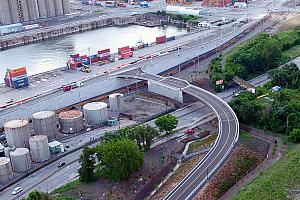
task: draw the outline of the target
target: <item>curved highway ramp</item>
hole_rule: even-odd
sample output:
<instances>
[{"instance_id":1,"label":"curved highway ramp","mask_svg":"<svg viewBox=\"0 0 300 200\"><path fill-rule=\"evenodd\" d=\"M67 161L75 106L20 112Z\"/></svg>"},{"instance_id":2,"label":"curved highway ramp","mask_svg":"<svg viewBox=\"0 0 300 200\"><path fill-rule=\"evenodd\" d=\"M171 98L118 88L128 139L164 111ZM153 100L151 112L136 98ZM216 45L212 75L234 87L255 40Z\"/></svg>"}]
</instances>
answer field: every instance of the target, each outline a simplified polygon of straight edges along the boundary
<instances>
[{"instance_id":1,"label":"curved highway ramp","mask_svg":"<svg viewBox=\"0 0 300 200\"><path fill-rule=\"evenodd\" d=\"M172 77L164 77L144 72L141 68L138 68L129 70L117 75L118 78L132 78L140 80L155 81L167 86L181 91L197 98L211 108L215 113L219 121L219 133L216 141L214 145L206 155L192 170L163 200L178 200L191 199L200 189L213 174L223 163L233 149L238 139L239 133L239 122L234 112L227 103L215 95L205 90L190 84L187 81Z\"/></svg>"}]
</instances>

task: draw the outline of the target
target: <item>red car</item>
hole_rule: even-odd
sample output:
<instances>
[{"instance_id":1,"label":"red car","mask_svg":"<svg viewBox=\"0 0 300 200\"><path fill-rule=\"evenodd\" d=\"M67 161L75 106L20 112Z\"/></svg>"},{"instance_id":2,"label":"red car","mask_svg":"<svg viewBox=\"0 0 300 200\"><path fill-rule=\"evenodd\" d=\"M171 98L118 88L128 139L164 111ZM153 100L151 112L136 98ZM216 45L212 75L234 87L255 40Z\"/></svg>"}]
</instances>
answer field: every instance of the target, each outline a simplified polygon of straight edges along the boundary
<instances>
[{"instance_id":1,"label":"red car","mask_svg":"<svg viewBox=\"0 0 300 200\"><path fill-rule=\"evenodd\" d=\"M190 134L194 134L194 130L193 129L189 129L185 131L185 133Z\"/></svg>"}]
</instances>

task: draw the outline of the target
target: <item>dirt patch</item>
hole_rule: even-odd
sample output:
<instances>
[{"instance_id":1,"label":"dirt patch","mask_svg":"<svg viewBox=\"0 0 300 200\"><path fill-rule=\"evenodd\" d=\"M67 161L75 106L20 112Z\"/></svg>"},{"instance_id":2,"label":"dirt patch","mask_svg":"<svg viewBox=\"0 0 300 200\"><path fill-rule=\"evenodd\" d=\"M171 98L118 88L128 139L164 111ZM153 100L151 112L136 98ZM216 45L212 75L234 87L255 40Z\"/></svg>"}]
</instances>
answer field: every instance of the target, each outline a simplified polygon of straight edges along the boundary
<instances>
[{"instance_id":1,"label":"dirt patch","mask_svg":"<svg viewBox=\"0 0 300 200\"><path fill-rule=\"evenodd\" d=\"M300 26L300 14L298 14L293 17L287 20L278 27L278 30L281 31L286 31L294 29L296 27Z\"/></svg>"}]
</instances>

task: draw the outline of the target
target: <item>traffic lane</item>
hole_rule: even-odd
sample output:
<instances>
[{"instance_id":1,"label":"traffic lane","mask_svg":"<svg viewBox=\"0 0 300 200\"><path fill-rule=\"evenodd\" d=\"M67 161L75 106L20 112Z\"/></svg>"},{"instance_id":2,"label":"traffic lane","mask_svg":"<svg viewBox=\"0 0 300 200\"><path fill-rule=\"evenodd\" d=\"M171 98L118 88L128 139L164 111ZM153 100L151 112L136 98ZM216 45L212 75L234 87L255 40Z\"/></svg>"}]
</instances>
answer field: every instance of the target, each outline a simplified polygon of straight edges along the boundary
<instances>
[{"instance_id":1,"label":"traffic lane","mask_svg":"<svg viewBox=\"0 0 300 200\"><path fill-rule=\"evenodd\" d=\"M19 187L23 187L23 192L19 194L21 195L31 189L37 185L50 177L55 173L61 169L59 168L58 167L59 163L64 162L67 164L72 162L80 156L82 150L73 153L52 163L45 167L30 175L24 179L21 180L17 183L11 186L0 193L0 199L12 199L17 197L18 196L13 196L11 193L14 188Z\"/></svg>"},{"instance_id":2,"label":"traffic lane","mask_svg":"<svg viewBox=\"0 0 300 200\"><path fill-rule=\"evenodd\" d=\"M203 182L207 180L207 176L210 172L219 162L223 157L224 155L224 149L228 148L227 142L228 138L228 137L224 138L223 136L221 139L220 137L220 142L217 146L217 147L212 153L200 167L196 168L196 169L190 176L173 195L169 198L167 199L171 200L175 200L188 199L193 192L199 185L201 183L205 183ZM225 123L221 125L224 127L222 128L227 129L229 124Z\"/></svg>"},{"instance_id":3,"label":"traffic lane","mask_svg":"<svg viewBox=\"0 0 300 200\"><path fill-rule=\"evenodd\" d=\"M213 169L222 159L226 155L227 151L222 150L228 149L232 144L231 140L234 140L236 134L229 134L233 131L232 133L236 133L236 126L235 121L231 119L232 113L228 110L224 110L221 106L225 104L215 97L215 101L211 99L208 95L200 90L197 92L194 88L189 91L189 89L185 92L190 92L190 94L198 97L200 100L205 101L215 108L216 112L218 112L222 118L221 123L222 134L219 135L220 139L218 144L216 144L216 147L211 153L203 162L195 171L188 175L187 179L182 182L180 186L167 198L170 199L186 199L199 184L205 179L207 175L207 171L209 168ZM231 123L233 125L233 129L229 128ZM194 179L194 175L198 175L196 179Z\"/></svg>"},{"instance_id":4,"label":"traffic lane","mask_svg":"<svg viewBox=\"0 0 300 200\"><path fill-rule=\"evenodd\" d=\"M60 187L70 182L78 177L78 170L80 167L80 165L78 161L76 161L62 169L56 173L48 179L36 186L32 188L25 193L20 196L26 198L27 197L29 193L35 190L41 191L44 192L51 192Z\"/></svg>"}]
</instances>

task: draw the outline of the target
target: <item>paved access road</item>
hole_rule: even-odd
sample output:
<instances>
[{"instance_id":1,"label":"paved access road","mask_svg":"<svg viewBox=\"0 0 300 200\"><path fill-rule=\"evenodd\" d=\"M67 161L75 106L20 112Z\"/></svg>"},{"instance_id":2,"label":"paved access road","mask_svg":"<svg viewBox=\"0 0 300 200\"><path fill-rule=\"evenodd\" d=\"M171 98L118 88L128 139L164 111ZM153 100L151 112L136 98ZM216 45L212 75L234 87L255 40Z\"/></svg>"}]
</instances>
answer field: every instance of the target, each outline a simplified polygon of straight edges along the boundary
<instances>
[{"instance_id":1,"label":"paved access road","mask_svg":"<svg viewBox=\"0 0 300 200\"><path fill-rule=\"evenodd\" d=\"M171 77L162 77L143 72L140 68L129 70L117 76L119 77L144 79L158 82L169 87L172 87L195 97L211 108L217 116L219 121L219 133L216 141L214 145L208 153L184 179L163 199L168 200L174 200L191 199L196 192L203 186L206 181L222 164L233 148L238 139L239 131L239 122L233 110L229 107L227 103L215 95L207 91L192 85L183 80Z\"/></svg>"}]
</instances>

